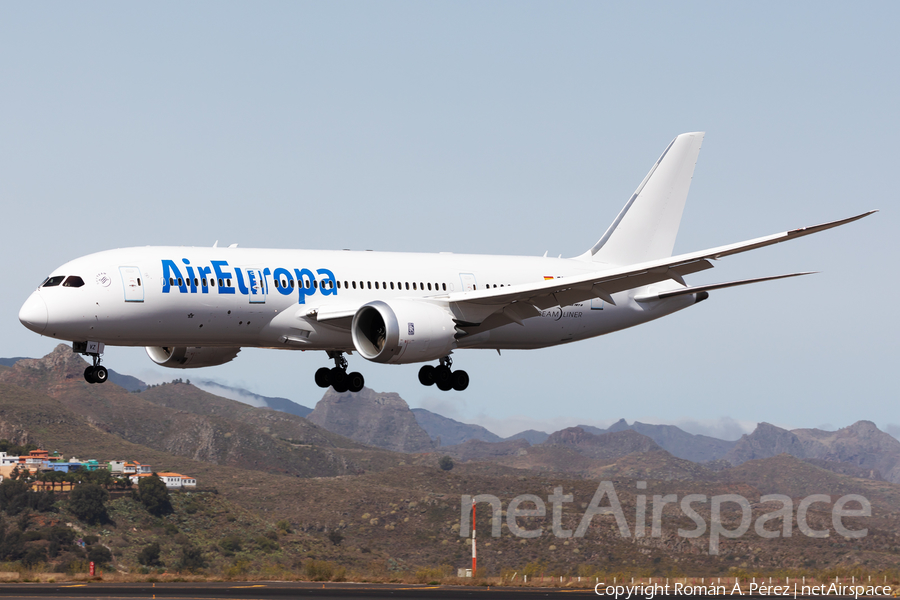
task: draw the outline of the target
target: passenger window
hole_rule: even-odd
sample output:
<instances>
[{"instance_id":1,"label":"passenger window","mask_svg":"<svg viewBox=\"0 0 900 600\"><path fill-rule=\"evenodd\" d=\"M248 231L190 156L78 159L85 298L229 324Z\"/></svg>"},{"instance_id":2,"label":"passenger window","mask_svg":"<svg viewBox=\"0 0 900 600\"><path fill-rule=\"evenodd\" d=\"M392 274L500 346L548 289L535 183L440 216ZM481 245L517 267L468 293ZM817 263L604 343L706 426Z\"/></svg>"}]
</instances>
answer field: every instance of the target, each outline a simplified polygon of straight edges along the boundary
<instances>
[{"instance_id":1,"label":"passenger window","mask_svg":"<svg viewBox=\"0 0 900 600\"><path fill-rule=\"evenodd\" d=\"M367 284L368 289L372 289L372 285L371 282L368 282L368 286Z\"/></svg>"},{"instance_id":2,"label":"passenger window","mask_svg":"<svg viewBox=\"0 0 900 600\"><path fill-rule=\"evenodd\" d=\"M446 291L447 290L446 283L443 283L442 286L443 291Z\"/></svg>"},{"instance_id":3,"label":"passenger window","mask_svg":"<svg viewBox=\"0 0 900 600\"><path fill-rule=\"evenodd\" d=\"M170 286L171 286L175 284L174 278L170 277L169 282Z\"/></svg>"},{"instance_id":4,"label":"passenger window","mask_svg":"<svg viewBox=\"0 0 900 600\"><path fill-rule=\"evenodd\" d=\"M231 287L231 280L230 278L226 280L227 286L227 287Z\"/></svg>"},{"instance_id":5,"label":"passenger window","mask_svg":"<svg viewBox=\"0 0 900 600\"><path fill-rule=\"evenodd\" d=\"M208 279L204 278L202 280L202 285L203 287L207 287L207 280Z\"/></svg>"},{"instance_id":6,"label":"passenger window","mask_svg":"<svg viewBox=\"0 0 900 600\"><path fill-rule=\"evenodd\" d=\"M222 279L218 279L217 282L219 287L220 286L221 288L222 284Z\"/></svg>"},{"instance_id":7,"label":"passenger window","mask_svg":"<svg viewBox=\"0 0 900 600\"><path fill-rule=\"evenodd\" d=\"M178 283L179 287L183 286L184 285L183 280L182 278L178 278Z\"/></svg>"},{"instance_id":8,"label":"passenger window","mask_svg":"<svg viewBox=\"0 0 900 600\"><path fill-rule=\"evenodd\" d=\"M56 276L47 279L43 286L44 287L52 287L60 285L65 278L65 276Z\"/></svg>"},{"instance_id":9,"label":"passenger window","mask_svg":"<svg viewBox=\"0 0 900 600\"><path fill-rule=\"evenodd\" d=\"M353 281L352 284L353 289L356 289L357 288L356 281Z\"/></svg>"},{"instance_id":10,"label":"passenger window","mask_svg":"<svg viewBox=\"0 0 900 600\"><path fill-rule=\"evenodd\" d=\"M63 287L81 287L85 284L82 278L78 276L70 276L62 283ZM138 285L140 285L140 281L138 279Z\"/></svg>"},{"instance_id":11,"label":"passenger window","mask_svg":"<svg viewBox=\"0 0 900 600\"><path fill-rule=\"evenodd\" d=\"M375 289L379 289L379 282L376 281L375 284Z\"/></svg>"},{"instance_id":12,"label":"passenger window","mask_svg":"<svg viewBox=\"0 0 900 600\"><path fill-rule=\"evenodd\" d=\"M394 290L394 282L391 282L390 285L390 289Z\"/></svg>"},{"instance_id":13,"label":"passenger window","mask_svg":"<svg viewBox=\"0 0 900 600\"><path fill-rule=\"evenodd\" d=\"M199 280L198 278L194 278L194 284L193 284L195 287L199 285Z\"/></svg>"},{"instance_id":14,"label":"passenger window","mask_svg":"<svg viewBox=\"0 0 900 600\"><path fill-rule=\"evenodd\" d=\"M318 289L318 284L317 280L312 280L313 288Z\"/></svg>"},{"instance_id":15,"label":"passenger window","mask_svg":"<svg viewBox=\"0 0 900 600\"><path fill-rule=\"evenodd\" d=\"M428 291L431 291L432 290L432 286L430 282L427 285Z\"/></svg>"},{"instance_id":16,"label":"passenger window","mask_svg":"<svg viewBox=\"0 0 900 600\"><path fill-rule=\"evenodd\" d=\"M420 289L421 290L425 290L424 284L421 282L419 283Z\"/></svg>"},{"instance_id":17,"label":"passenger window","mask_svg":"<svg viewBox=\"0 0 900 600\"><path fill-rule=\"evenodd\" d=\"M418 289L416 288L416 284L414 281L412 285L413 286L413 290L414 290Z\"/></svg>"}]
</instances>

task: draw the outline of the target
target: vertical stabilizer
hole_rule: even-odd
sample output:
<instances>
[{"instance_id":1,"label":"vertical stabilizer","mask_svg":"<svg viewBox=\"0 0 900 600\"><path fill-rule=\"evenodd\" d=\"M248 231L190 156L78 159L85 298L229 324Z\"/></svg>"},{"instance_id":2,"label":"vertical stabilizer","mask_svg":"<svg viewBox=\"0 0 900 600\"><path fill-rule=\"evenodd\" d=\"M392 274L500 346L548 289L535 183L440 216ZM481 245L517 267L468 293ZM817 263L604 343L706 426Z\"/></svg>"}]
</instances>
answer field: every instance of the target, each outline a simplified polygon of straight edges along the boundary
<instances>
[{"instance_id":1,"label":"vertical stabilizer","mask_svg":"<svg viewBox=\"0 0 900 600\"><path fill-rule=\"evenodd\" d=\"M580 258L618 265L626 265L671 256L696 162L704 135L703 131L679 135L666 149L600 240Z\"/></svg>"}]
</instances>

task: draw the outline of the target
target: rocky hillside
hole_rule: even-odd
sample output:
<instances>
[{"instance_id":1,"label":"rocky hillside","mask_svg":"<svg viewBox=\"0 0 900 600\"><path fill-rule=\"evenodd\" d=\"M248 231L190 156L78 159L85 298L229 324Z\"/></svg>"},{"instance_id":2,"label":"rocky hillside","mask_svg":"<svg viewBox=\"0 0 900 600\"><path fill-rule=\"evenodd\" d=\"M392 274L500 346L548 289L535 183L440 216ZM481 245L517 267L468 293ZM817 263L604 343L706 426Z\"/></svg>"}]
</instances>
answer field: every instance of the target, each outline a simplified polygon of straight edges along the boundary
<instances>
[{"instance_id":1,"label":"rocky hillside","mask_svg":"<svg viewBox=\"0 0 900 600\"><path fill-rule=\"evenodd\" d=\"M568 574L610 572L665 576L672 573L701 577L746 572L810 572L841 567L863 573L896 566L900 554L895 533L900 529L900 485L838 474L786 455L748 460L736 467L719 464L716 471L670 454L648 437L631 430L594 435L576 427L556 432L543 444L531 445L525 440L493 442L474 440L428 453L404 454L367 447L296 417L212 396L187 384L168 384L132 394L112 383L90 386L83 381L84 361L65 346L44 358L0 368L0 435L18 443L32 442L70 456L135 459L197 476L203 486L217 489L183 504L165 521L223 569L257 559L266 577L279 576L264 570L275 563L288 571L316 559L384 573L463 566L471 559L461 522L468 513L467 495L496 495L505 511L513 498L529 493L546 500L546 516L519 520L520 525L540 535L520 539L501 526L499 538L491 537L490 508L478 511L479 565L495 576L502 571ZM660 536L622 535L612 516L596 516L582 537L556 538L550 499L557 487L574 498L563 504L559 526L575 531L601 480L613 483L630 532L637 532L637 508L644 500L649 527L655 496L740 494L749 500L754 524L760 515L776 508L760 502L763 493L786 493L794 503L811 494L861 494L872 502L872 516L851 523L868 529L868 535L851 543L840 536L763 539L752 525L745 536L720 540L721 554L709 555L709 530L697 539L680 537L677 530L695 528L676 500L663 508ZM398 398L368 391L355 400L327 393L322 413L362 430L365 417L375 439L397 426L402 439L414 439L414 416ZM126 568L139 568L133 562L140 545L168 533L127 501L111 512L117 525L96 530ZM881 433L864 423L845 432L788 433L787 447L826 449L833 456L868 464L863 454L853 454L853 438L868 438L869 449L877 448ZM808 511L807 520L814 529L832 529L832 515L826 504L816 503ZM255 538L284 519L287 527L273 539L282 550ZM720 516L724 527L733 531L741 522L740 510L726 510ZM452 452L458 463L448 472L437 467L440 455ZM710 503L693 504L703 522L711 523ZM245 550L235 551L226 536L244 536ZM163 541L168 562L179 544ZM427 435L420 427L416 435L430 445Z\"/></svg>"},{"instance_id":2,"label":"rocky hillside","mask_svg":"<svg viewBox=\"0 0 900 600\"><path fill-rule=\"evenodd\" d=\"M717 439L709 436L692 434L672 425L661 425L647 424L636 421L630 426L625 419L621 419L605 430L588 426L580 425L585 431L596 434L608 433L629 430L635 431L652 439L661 447L676 457L696 462L708 462L723 458L736 442Z\"/></svg>"},{"instance_id":3,"label":"rocky hillside","mask_svg":"<svg viewBox=\"0 0 900 600\"><path fill-rule=\"evenodd\" d=\"M648 437L630 430L597 435L590 433L579 427L572 427L555 432L544 442L543 446L554 447L565 447L573 450L588 457L604 460L618 458L629 454L662 450L658 444Z\"/></svg>"},{"instance_id":4,"label":"rocky hillside","mask_svg":"<svg viewBox=\"0 0 900 600\"><path fill-rule=\"evenodd\" d=\"M880 430L871 421L861 421L832 433L817 429L798 429L790 431L767 423L760 423L751 434L744 435L724 457L731 464L740 465L747 461L787 454L802 459L812 459L819 465L840 472L848 470L842 465L851 465L858 468L857 472L874 479L882 478L893 483L900 483L900 441Z\"/></svg>"},{"instance_id":5,"label":"rocky hillside","mask_svg":"<svg viewBox=\"0 0 900 600\"><path fill-rule=\"evenodd\" d=\"M428 434L418 423L414 414L404 400L397 393L379 393L367 388L357 393L347 392L340 394L329 388L307 419L323 428L365 444L399 452L425 452L433 450L434 444Z\"/></svg>"},{"instance_id":6,"label":"rocky hillside","mask_svg":"<svg viewBox=\"0 0 900 600\"><path fill-rule=\"evenodd\" d=\"M479 440L487 442L499 442L503 439L481 426L463 423L440 415L421 408L411 409L418 423L438 446L450 446L463 443L468 440Z\"/></svg>"},{"instance_id":7,"label":"rocky hillside","mask_svg":"<svg viewBox=\"0 0 900 600\"><path fill-rule=\"evenodd\" d=\"M60 345L50 354L40 359L20 360L12 367L0 372L0 383L8 384L4 413L0 413L0 419L12 424L25 418L30 405L15 401L17 389L55 399L67 416L49 417L64 422L74 415L87 427L110 434L129 442L171 454L220 465L304 476L323 476L362 472L397 462L389 454L366 447L320 428L299 417L266 409L257 409L241 403L210 395L188 384L174 383L154 387L139 393L131 393L111 382L100 385L87 385L82 376L87 363L67 346Z\"/></svg>"}]
</instances>

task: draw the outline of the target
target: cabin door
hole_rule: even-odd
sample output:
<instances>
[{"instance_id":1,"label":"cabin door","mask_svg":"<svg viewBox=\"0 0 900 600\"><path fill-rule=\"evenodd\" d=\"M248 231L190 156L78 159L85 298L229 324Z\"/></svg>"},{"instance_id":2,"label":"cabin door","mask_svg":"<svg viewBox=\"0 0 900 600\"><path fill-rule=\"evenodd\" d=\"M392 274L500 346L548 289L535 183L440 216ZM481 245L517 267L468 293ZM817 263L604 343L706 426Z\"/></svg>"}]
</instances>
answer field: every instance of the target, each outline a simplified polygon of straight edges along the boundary
<instances>
[{"instance_id":1,"label":"cabin door","mask_svg":"<svg viewBox=\"0 0 900 600\"><path fill-rule=\"evenodd\" d=\"M463 291L467 292L471 291L475 291L477 287L476 279L474 274L468 273L460 273L460 277Z\"/></svg>"},{"instance_id":2,"label":"cabin door","mask_svg":"<svg viewBox=\"0 0 900 600\"><path fill-rule=\"evenodd\" d=\"M124 266L119 267L124 290L124 298L125 302L144 302L144 292L142 279L140 269L136 267Z\"/></svg>"}]
</instances>

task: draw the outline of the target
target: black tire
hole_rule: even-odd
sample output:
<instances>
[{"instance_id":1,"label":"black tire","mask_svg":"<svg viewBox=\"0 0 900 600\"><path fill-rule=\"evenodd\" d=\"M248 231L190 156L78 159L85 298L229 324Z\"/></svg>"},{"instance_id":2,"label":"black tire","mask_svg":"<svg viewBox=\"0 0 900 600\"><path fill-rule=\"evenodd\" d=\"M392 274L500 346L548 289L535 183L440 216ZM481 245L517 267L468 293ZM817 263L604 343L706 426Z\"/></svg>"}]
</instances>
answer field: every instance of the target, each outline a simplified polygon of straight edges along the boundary
<instances>
[{"instance_id":1,"label":"black tire","mask_svg":"<svg viewBox=\"0 0 900 600\"><path fill-rule=\"evenodd\" d=\"M452 386L454 390L459 391L464 391L468 387L469 383L469 377L466 371L462 370L459 370L452 373Z\"/></svg>"},{"instance_id":2,"label":"black tire","mask_svg":"<svg viewBox=\"0 0 900 600\"><path fill-rule=\"evenodd\" d=\"M315 376L315 381L317 385L321 388L325 388L329 387L330 383L330 369L326 367L322 367L316 371Z\"/></svg>"},{"instance_id":3,"label":"black tire","mask_svg":"<svg viewBox=\"0 0 900 600\"><path fill-rule=\"evenodd\" d=\"M432 386L435 382L434 375L435 367L431 365L425 365L421 367L418 373L418 378L421 384L427 386Z\"/></svg>"},{"instance_id":4,"label":"black tire","mask_svg":"<svg viewBox=\"0 0 900 600\"><path fill-rule=\"evenodd\" d=\"M94 368L93 375L93 379L95 383L105 383L108 379L108 370L101 365Z\"/></svg>"},{"instance_id":5,"label":"black tire","mask_svg":"<svg viewBox=\"0 0 900 600\"><path fill-rule=\"evenodd\" d=\"M95 383L94 376L94 367L88 366L84 372L84 377L85 381L91 384Z\"/></svg>"},{"instance_id":6,"label":"black tire","mask_svg":"<svg viewBox=\"0 0 900 600\"><path fill-rule=\"evenodd\" d=\"M337 367L330 369L329 377L332 388L339 393L345 393L348 389L348 377L346 371Z\"/></svg>"},{"instance_id":7,"label":"black tire","mask_svg":"<svg viewBox=\"0 0 900 600\"><path fill-rule=\"evenodd\" d=\"M449 391L452 387L452 371L447 367L442 365L435 368L434 373L434 377L435 385L442 391Z\"/></svg>"},{"instance_id":8,"label":"black tire","mask_svg":"<svg viewBox=\"0 0 900 600\"><path fill-rule=\"evenodd\" d=\"M362 374L358 372L351 372L348 376L348 390L351 392L358 392L362 390L364 386L365 382L364 378Z\"/></svg>"}]
</instances>

